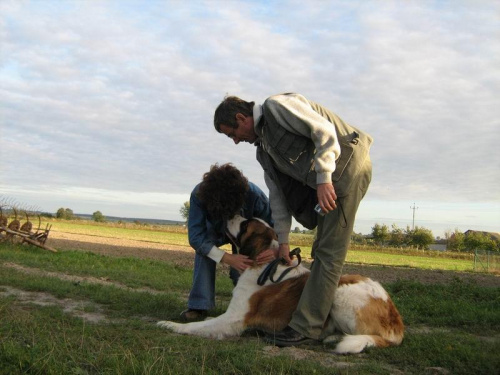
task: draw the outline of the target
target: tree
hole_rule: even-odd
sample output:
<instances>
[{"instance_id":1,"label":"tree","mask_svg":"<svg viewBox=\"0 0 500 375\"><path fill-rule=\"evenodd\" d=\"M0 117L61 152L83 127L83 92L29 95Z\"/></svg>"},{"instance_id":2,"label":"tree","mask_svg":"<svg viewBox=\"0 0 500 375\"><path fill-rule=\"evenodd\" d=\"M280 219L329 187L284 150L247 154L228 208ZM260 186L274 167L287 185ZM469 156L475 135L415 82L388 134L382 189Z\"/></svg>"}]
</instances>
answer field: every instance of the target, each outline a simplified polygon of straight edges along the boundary
<instances>
[{"instance_id":1,"label":"tree","mask_svg":"<svg viewBox=\"0 0 500 375\"><path fill-rule=\"evenodd\" d=\"M372 235L374 239L377 244L382 245L389 239L389 230L386 224L380 226L377 222L373 228L372 226Z\"/></svg>"},{"instance_id":2,"label":"tree","mask_svg":"<svg viewBox=\"0 0 500 375\"><path fill-rule=\"evenodd\" d=\"M65 219L67 220L71 220L75 218L75 216L72 210L68 208L66 208L65 211Z\"/></svg>"},{"instance_id":3,"label":"tree","mask_svg":"<svg viewBox=\"0 0 500 375\"><path fill-rule=\"evenodd\" d=\"M62 208L62 207L58 209L56 213L56 218L68 220L74 219L75 217L75 216L72 210L68 208Z\"/></svg>"},{"instance_id":4,"label":"tree","mask_svg":"<svg viewBox=\"0 0 500 375\"><path fill-rule=\"evenodd\" d=\"M407 240L403 229L398 227L396 224L392 224L392 229L390 233L389 244L392 246L400 247L406 244Z\"/></svg>"},{"instance_id":5,"label":"tree","mask_svg":"<svg viewBox=\"0 0 500 375\"><path fill-rule=\"evenodd\" d=\"M97 211L92 214L92 219L97 222L105 222L106 220L105 216L99 211Z\"/></svg>"},{"instance_id":6,"label":"tree","mask_svg":"<svg viewBox=\"0 0 500 375\"><path fill-rule=\"evenodd\" d=\"M180 211L179 211L181 215L185 220L187 222L189 219L189 217L190 203L191 202L188 201L184 202L183 206L181 206Z\"/></svg>"},{"instance_id":7,"label":"tree","mask_svg":"<svg viewBox=\"0 0 500 375\"><path fill-rule=\"evenodd\" d=\"M465 250L465 245L464 241L465 239L465 235L457 229L455 229L455 230L450 236L448 240L447 249L460 252Z\"/></svg>"},{"instance_id":8,"label":"tree","mask_svg":"<svg viewBox=\"0 0 500 375\"><path fill-rule=\"evenodd\" d=\"M496 251L497 249L497 243L491 238L487 234L478 232L471 231L464 236L464 246L467 250L472 252L477 249L483 250Z\"/></svg>"},{"instance_id":9,"label":"tree","mask_svg":"<svg viewBox=\"0 0 500 375\"><path fill-rule=\"evenodd\" d=\"M416 226L413 231L411 239L412 244L416 246L417 248L422 249L429 249L429 245L433 243L434 241L434 237L431 230L421 227Z\"/></svg>"},{"instance_id":10,"label":"tree","mask_svg":"<svg viewBox=\"0 0 500 375\"><path fill-rule=\"evenodd\" d=\"M357 233L353 232L351 235L351 239L352 243L359 244L366 244L366 240L362 233Z\"/></svg>"},{"instance_id":11,"label":"tree","mask_svg":"<svg viewBox=\"0 0 500 375\"><path fill-rule=\"evenodd\" d=\"M56 213L56 218L61 219L65 219L65 209L61 207L61 208L58 209Z\"/></svg>"}]
</instances>

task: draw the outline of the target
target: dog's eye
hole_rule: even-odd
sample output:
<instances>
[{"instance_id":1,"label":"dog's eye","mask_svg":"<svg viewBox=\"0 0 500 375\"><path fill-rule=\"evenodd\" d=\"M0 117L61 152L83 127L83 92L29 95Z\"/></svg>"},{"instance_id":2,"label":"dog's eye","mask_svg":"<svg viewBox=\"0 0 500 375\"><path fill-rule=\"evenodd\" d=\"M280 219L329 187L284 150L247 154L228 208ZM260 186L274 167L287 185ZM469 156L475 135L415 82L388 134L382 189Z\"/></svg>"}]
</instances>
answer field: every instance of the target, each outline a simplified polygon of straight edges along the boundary
<instances>
[{"instance_id":1,"label":"dog's eye","mask_svg":"<svg viewBox=\"0 0 500 375\"><path fill-rule=\"evenodd\" d=\"M239 241L240 243L241 236L245 233L246 233L249 223L249 220L244 220L246 221L241 222L240 226L240 230L237 236L238 243Z\"/></svg>"},{"instance_id":2,"label":"dog's eye","mask_svg":"<svg viewBox=\"0 0 500 375\"><path fill-rule=\"evenodd\" d=\"M249 220L247 220L243 221L240 225L240 234L241 234L247 231L248 226L249 224Z\"/></svg>"}]
</instances>

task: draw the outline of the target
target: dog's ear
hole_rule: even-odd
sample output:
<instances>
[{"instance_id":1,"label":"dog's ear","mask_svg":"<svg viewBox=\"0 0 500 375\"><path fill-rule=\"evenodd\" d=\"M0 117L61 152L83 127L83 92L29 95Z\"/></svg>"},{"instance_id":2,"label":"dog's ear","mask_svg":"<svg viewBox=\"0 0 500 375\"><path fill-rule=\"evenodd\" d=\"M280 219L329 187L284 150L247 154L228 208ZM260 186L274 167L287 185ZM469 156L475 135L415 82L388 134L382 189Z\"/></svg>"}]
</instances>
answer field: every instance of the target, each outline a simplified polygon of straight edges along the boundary
<instances>
[{"instance_id":1,"label":"dog's ear","mask_svg":"<svg viewBox=\"0 0 500 375\"><path fill-rule=\"evenodd\" d=\"M240 249L240 254L247 255L251 259L255 260L255 259L261 252L270 248L272 241L277 238L276 234L272 228L266 228L265 230L253 232L245 238L245 240Z\"/></svg>"},{"instance_id":2,"label":"dog's ear","mask_svg":"<svg viewBox=\"0 0 500 375\"><path fill-rule=\"evenodd\" d=\"M260 235L257 233L253 233L246 237L244 242L241 246L239 250L240 254L248 256L249 258L254 260L258 254L257 249Z\"/></svg>"},{"instance_id":3,"label":"dog's ear","mask_svg":"<svg viewBox=\"0 0 500 375\"><path fill-rule=\"evenodd\" d=\"M269 227L270 228L267 228L266 232L270 239L274 240L278 240L278 237L276 233L273 228Z\"/></svg>"}]
</instances>

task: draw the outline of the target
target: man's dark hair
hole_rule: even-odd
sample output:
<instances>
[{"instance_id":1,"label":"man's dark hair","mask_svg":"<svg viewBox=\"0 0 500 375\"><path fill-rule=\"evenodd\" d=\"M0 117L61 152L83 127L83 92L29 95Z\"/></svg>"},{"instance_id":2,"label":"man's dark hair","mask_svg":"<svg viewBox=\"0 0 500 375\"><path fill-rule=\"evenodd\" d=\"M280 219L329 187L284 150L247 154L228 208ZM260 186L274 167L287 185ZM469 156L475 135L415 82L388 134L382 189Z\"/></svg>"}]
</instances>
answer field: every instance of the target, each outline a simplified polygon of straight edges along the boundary
<instances>
[{"instance_id":1,"label":"man's dark hair","mask_svg":"<svg viewBox=\"0 0 500 375\"><path fill-rule=\"evenodd\" d=\"M245 196L249 189L248 179L236 168L232 164L228 163L220 166L217 164L211 166L210 171L204 174L202 181L197 192L197 196L204 205L211 216L216 219L230 219L241 210L245 201Z\"/></svg>"},{"instance_id":2,"label":"man's dark hair","mask_svg":"<svg viewBox=\"0 0 500 375\"><path fill-rule=\"evenodd\" d=\"M221 132L220 127L222 125L228 126L232 128L237 128L236 118L236 114L239 113L243 114L245 116L253 116L253 112L254 102L247 102L235 96L226 96L224 99L216 109L214 116L214 124L215 128L219 133Z\"/></svg>"}]
</instances>

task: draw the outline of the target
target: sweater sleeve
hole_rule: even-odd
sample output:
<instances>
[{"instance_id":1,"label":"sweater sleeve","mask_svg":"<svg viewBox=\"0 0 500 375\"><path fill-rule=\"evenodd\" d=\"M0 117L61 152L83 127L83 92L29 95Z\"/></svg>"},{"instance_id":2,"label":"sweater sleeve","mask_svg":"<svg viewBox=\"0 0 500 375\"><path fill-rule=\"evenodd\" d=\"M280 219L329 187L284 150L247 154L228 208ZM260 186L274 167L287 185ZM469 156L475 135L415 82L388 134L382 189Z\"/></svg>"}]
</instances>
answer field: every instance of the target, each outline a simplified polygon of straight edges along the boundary
<instances>
[{"instance_id":1,"label":"sweater sleeve","mask_svg":"<svg viewBox=\"0 0 500 375\"><path fill-rule=\"evenodd\" d=\"M206 211L199 200L196 196L196 189L191 193L190 202L190 208L188 222L188 235L189 243L198 254L205 256L209 256L210 252L212 254L211 258L213 259L214 254L218 253L215 249L216 247L216 236L207 227L207 215Z\"/></svg>"},{"instance_id":2,"label":"sweater sleeve","mask_svg":"<svg viewBox=\"0 0 500 375\"><path fill-rule=\"evenodd\" d=\"M269 190L272 215L274 222L274 228L276 233L278 237L278 243L289 243L289 236L292 220L292 216L288 210L286 202L279 188L267 173L264 173L265 182Z\"/></svg>"},{"instance_id":3,"label":"sweater sleeve","mask_svg":"<svg viewBox=\"0 0 500 375\"><path fill-rule=\"evenodd\" d=\"M271 211L270 203L267 197L263 191L257 186L251 182L249 182L250 188L250 192L252 196L251 199L253 203L252 212L251 216L260 218L266 222L272 227L274 227L274 224Z\"/></svg>"},{"instance_id":4,"label":"sweater sleeve","mask_svg":"<svg viewBox=\"0 0 500 375\"><path fill-rule=\"evenodd\" d=\"M286 129L291 132L311 139L316 147L315 162L315 170L317 174L316 184L331 182L331 176L335 169L335 161L340 155L340 147L336 131L334 125L312 108L308 100L300 94L281 94L270 97L266 100L266 104L276 118L280 119L280 124Z\"/></svg>"}]
</instances>

